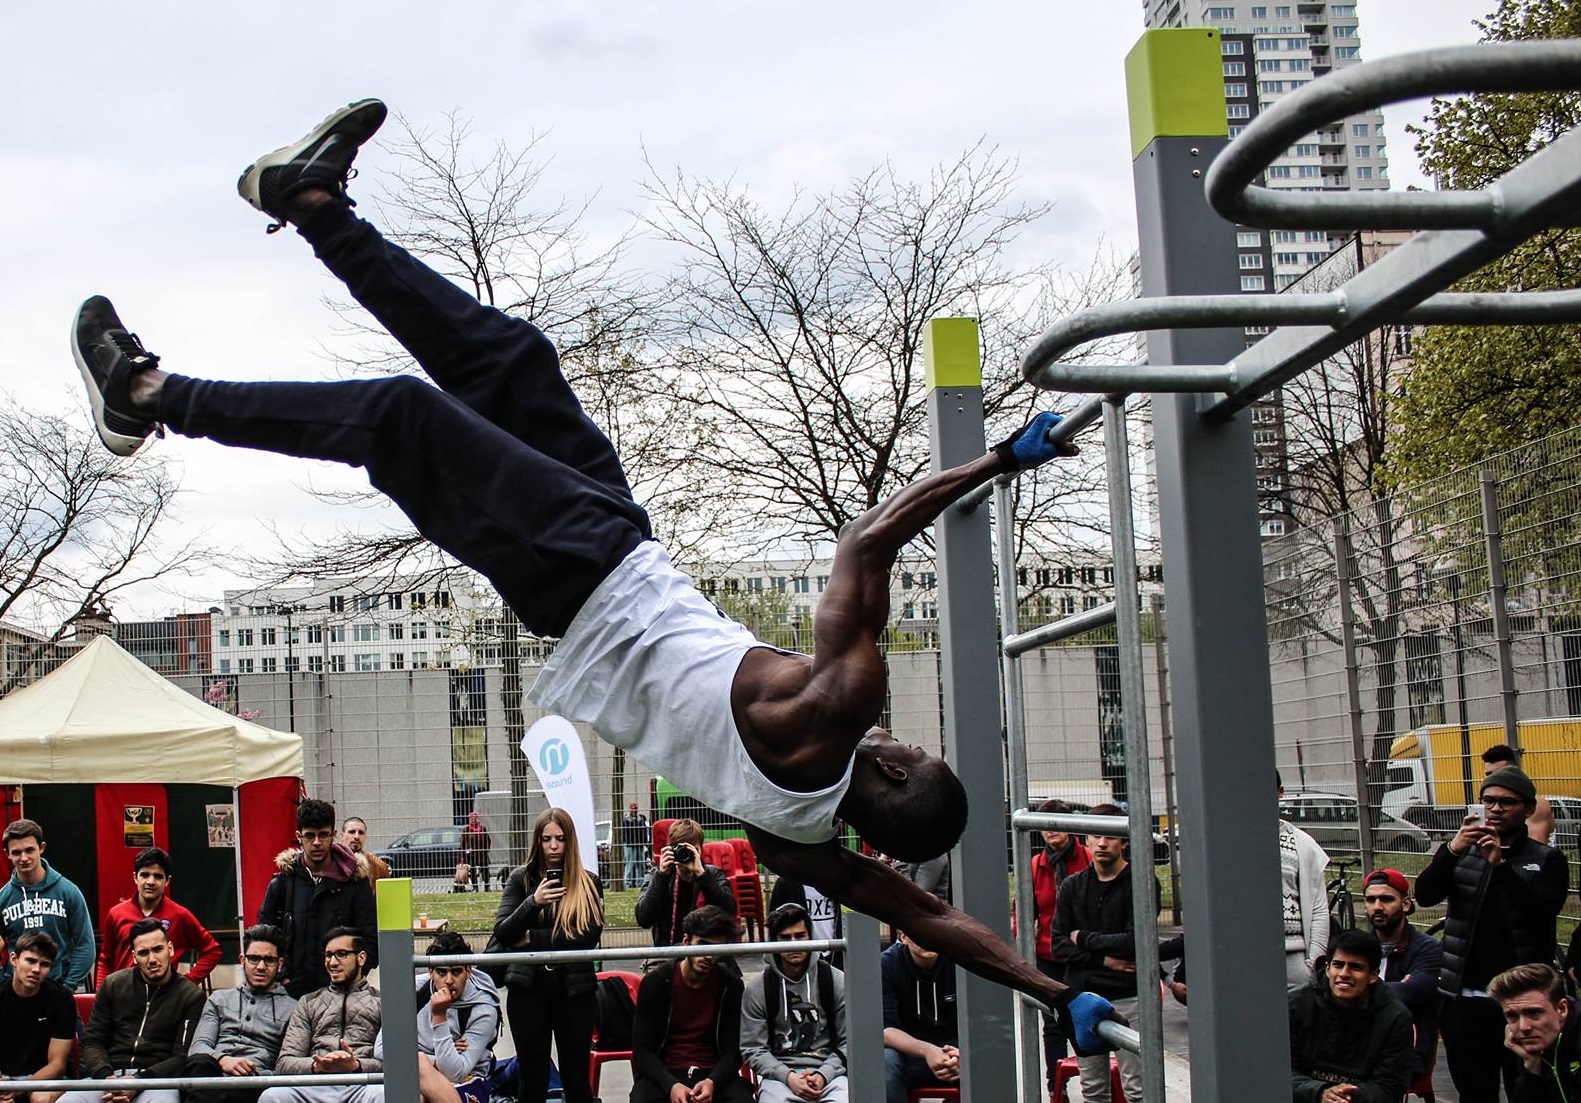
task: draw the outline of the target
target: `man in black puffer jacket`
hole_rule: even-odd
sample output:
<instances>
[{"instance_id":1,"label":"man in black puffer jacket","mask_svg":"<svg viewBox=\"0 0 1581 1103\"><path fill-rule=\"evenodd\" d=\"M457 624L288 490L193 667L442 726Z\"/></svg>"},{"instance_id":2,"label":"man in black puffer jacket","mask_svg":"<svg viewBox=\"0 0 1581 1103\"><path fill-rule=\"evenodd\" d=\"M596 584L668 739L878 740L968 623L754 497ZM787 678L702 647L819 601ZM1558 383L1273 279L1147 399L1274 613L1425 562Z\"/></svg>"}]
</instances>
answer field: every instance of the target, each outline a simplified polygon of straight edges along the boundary
<instances>
[{"instance_id":1,"label":"man in black puffer jacket","mask_svg":"<svg viewBox=\"0 0 1581 1103\"><path fill-rule=\"evenodd\" d=\"M1504 1021L1497 1005L1486 993L1490 980L1513 965L1553 963L1556 949L1555 921L1568 892L1568 867L1562 852L1531 840L1524 825L1536 806L1536 787L1521 770L1506 766L1482 779L1482 817L1468 816L1457 834L1441 846L1417 879L1415 896L1426 907L1448 900L1439 989L1444 999L1439 1023L1449 1070L1462 1103L1496 1103L1501 1070L1507 1093L1512 1093L1518 1062L1504 1044Z\"/></svg>"},{"instance_id":2,"label":"man in black puffer jacket","mask_svg":"<svg viewBox=\"0 0 1581 1103\"><path fill-rule=\"evenodd\" d=\"M1413 1050L1413 1020L1409 1011L1380 979L1381 944L1370 932L1351 930L1338 935L1323 966L1308 985L1289 994L1289 1015L1293 1103L1398 1103L1404 1098L1410 1081Z\"/></svg>"}]
</instances>

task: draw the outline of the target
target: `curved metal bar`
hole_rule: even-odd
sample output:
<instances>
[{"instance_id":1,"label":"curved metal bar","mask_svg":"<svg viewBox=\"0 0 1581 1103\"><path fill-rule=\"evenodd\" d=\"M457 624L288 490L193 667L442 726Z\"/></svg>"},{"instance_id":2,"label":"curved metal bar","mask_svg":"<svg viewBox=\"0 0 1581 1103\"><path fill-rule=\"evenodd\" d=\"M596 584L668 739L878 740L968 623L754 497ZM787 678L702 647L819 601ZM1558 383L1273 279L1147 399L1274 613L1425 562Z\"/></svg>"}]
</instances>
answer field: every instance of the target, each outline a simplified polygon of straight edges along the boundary
<instances>
[{"instance_id":1,"label":"curved metal bar","mask_svg":"<svg viewBox=\"0 0 1581 1103\"><path fill-rule=\"evenodd\" d=\"M1285 150L1311 132L1360 112L1414 98L1466 92L1496 93L1569 91L1581 88L1581 40L1543 41L1441 48L1398 55L1337 71L1313 82L1264 111L1213 161L1205 180L1208 202L1224 219L1247 226L1310 229L1493 229L1503 221L1503 207L1497 184L1483 191L1393 193L1380 191L1333 193L1283 192L1254 185L1254 180Z\"/></svg>"}]
</instances>

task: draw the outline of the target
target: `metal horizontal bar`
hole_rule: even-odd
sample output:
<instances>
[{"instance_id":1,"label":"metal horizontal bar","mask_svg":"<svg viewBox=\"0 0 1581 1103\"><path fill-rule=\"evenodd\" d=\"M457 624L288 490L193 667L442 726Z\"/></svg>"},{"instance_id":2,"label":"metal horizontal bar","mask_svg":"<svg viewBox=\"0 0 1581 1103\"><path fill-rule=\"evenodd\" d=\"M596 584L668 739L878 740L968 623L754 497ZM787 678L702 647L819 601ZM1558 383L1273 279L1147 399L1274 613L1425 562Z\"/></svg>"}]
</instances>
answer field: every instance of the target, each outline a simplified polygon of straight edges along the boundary
<instances>
[{"instance_id":1,"label":"metal horizontal bar","mask_svg":"<svg viewBox=\"0 0 1581 1103\"><path fill-rule=\"evenodd\" d=\"M1048 813L1029 811L1015 811L1011 817L1011 824L1016 830L1031 831L1062 831L1080 834L1096 834L1112 837L1128 838L1131 833L1128 816L1112 816L1071 813Z\"/></svg>"},{"instance_id":2,"label":"metal horizontal bar","mask_svg":"<svg viewBox=\"0 0 1581 1103\"><path fill-rule=\"evenodd\" d=\"M1093 630L1114 624L1116 617L1116 604L1112 601L1023 633L1019 633L1006 638L1003 644L1003 653L1013 658L1035 648L1077 636Z\"/></svg>"},{"instance_id":3,"label":"metal horizontal bar","mask_svg":"<svg viewBox=\"0 0 1581 1103\"><path fill-rule=\"evenodd\" d=\"M1439 293L1402 314L1399 321L1410 324L1450 324L1472 326L1486 325L1551 324L1581 322L1581 290L1484 293Z\"/></svg>"},{"instance_id":4,"label":"metal horizontal bar","mask_svg":"<svg viewBox=\"0 0 1581 1103\"><path fill-rule=\"evenodd\" d=\"M1255 178L1304 136L1354 115L1404 100L1467 92L1500 93L1576 90L1581 87L1581 40L1549 40L1443 48L1407 53L1338 70L1310 83L1262 112L1210 165L1205 182L1208 201L1226 220L1249 226L1304 229L1495 229L1507 219L1496 194L1492 190L1427 192L1356 191L1337 193L1279 191L1254 185ZM1576 213L1571 210L1554 210L1547 225L1572 225Z\"/></svg>"},{"instance_id":5,"label":"metal horizontal bar","mask_svg":"<svg viewBox=\"0 0 1581 1103\"><path fill-rule=\"evenodd\" d=\"M1069 442L1078 434L1101 418L1103 398L1093 398L1084 401L1073 410L1063 416L1061 421L1049 434L1049 439L1056 444ZM955 506L962 514L970 514L991 496L994 485L1010 485L1019 477L1019 473L1000 476L964 495L956 502ZM1126 395L1112 395L1108 397L1123 401Z\"/></svg>"},{"instance_id":6,"label":"metal horizontal bar","mask_svg":"<svg viewBox=\"0 0 1581 1103\"><path fill-rule=\"evenodd\" d=\"M1138 1054L1142 1052L1140 1035L1136 1030L1112 1021L1103 1021L1096 1028L1097 1034L1115 1048ZM1024 993L1017 992L1021 1000L1041 1010L1048 1010L1042 1002Z\"/></svg>"},{"instance_id":7,"label":"metal horizontal bar","mask_svg":"<svg viewBox=\"0 0 1581 1103\"><path fill-rule=\"evenodd\" d=\"M273 1087L303 1087L377 1085L384 1083L383 1073L345 1073L341 1074L322 1074L198 1077L139 1077L35 1080L31 1079L0 1079L0 1094L37 1092L88 1091L124 1091L132 1088L137 1092L153 1090L206 1090L262 1089Z\"/></svg>"},{"instance_id":8,"label":"metal horizontal bar","mask_svg":"<svg viewBox=\"0 0 1581 1103\"><path fill-rule=\"evenodd\" d=\"M845 939L726 943L725 944L658 946L520 952L483 954L413 955L413 966L541 964L619 960L675 959L689 957L743 956L808 951L835 951L846 949Z\"/></svg>"}]
</instances>

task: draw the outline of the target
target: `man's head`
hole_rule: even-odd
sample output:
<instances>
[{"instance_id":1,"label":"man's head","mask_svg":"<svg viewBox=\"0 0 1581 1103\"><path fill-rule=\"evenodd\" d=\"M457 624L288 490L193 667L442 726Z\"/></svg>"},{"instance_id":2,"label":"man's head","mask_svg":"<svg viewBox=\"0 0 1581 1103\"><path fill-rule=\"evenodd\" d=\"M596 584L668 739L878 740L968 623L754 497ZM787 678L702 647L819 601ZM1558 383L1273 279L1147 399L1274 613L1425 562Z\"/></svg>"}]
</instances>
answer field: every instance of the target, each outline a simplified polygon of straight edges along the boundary
<instances>
[{"instance_id":1,"label":"man's head","mask_svg":"<svg viewBox=\"0 0 1581 1103\"><path fill-rule=\"evenodd\" d=\"M1057 854L1062 851L1069 845L1071 838L1068 832L1055 830L1045 830L1039 832L1046 847ZM1035 810L1041 813L1069 814L1072 810L1068 802L1055 798L1043 800Z\"/></svg>"},{"instance_id":2,"label":"man's head","mask_svg":"<svg viewBox=\"0 0 1581 1103\"><path fill-rule=\"evenodd\" d=\"M327 802L310 798L302 801L297 810L297 838L302 848L303 861L309 869L318 870L327 863L335 836L336 819L334 806Z\"/></svg>"},{"instance_id":3,"label":"man's head","mask_svg":"<svg viewBox=\"0 0 1581 1103\"><path fill-rule=\"evenodd\" d=\"M639 806L635 800L628 803L628 812L632 815L637 815Z\"/></svg>"},{"instance_id":4,"label":"man's head","mask_svg":"<svg viewBox=\"0 0 1581 1103\"><path fill-rule=\"evenodd\" d=\"M1379 982L1379 971L1381 960L1381 947L1377 938L1369 932L1357 930L1347 930L1338 935L1331 946L1325 970L1330 993L1337 1002L1343 1005L1357 1005L1365 1002L1372 987Z\"/></svg>"},{"instance_id":5,"label":"man's head","mask_svg":"<svg viewBox=\"0 0 1581 1103\"><path fill-rule=\"evenodd\" d=\"M668 838L668 844L672 849L679 845L688 845L701 852L705 840L704 831L697 821L687 818L678 818L671 823Z\"/></svg>"},{"instance_id":6,"label":"man's head","mask_svg":"<svg viewBox=\"0 0 1581 1103\"><path fill-rule=\"evenodd\" d=\"M1526 1054L1534 1057L1546 1054L1555 1044L1570 1015L1571 1005L1565 996L1563 979L1555 969L1545 964L1527 964L1514 967L1496 976L1488 985L1489 995L1499 1004L1508 1025L1508 1039Z\"/></svg>"},{"instance_id":7,"label":"man's head","mask_svg":"<svg viewBox=\"0 0 1581 1103\"><path fill-rule=\"evenodd\" d=\"M1485 825L1498 833L1501 838L1507 839L1517 834L1536 807L1537 796L1534 784L1524 772L1513 766L1503 766L1494 770L1483 778L1480 790Z\"/></svg>"},{"instance_id":8,"label":"man's head","mask_svg":"<svg viewBox=\"0 0 1581 1103\"><path fill-rule=\"evenodd\" d=\"M42 828L38 823L29 819L18 819L7 826L0 840L18 880L25 884L36 884L44 878L43 854L45 846Z\"/></svg>"},{"instance_id":9,"label":"man's head","mask_svg":"<svg viewBox=\"0 0 1581 1103\"><path fill-rule=\"evenodd\" d=\"M1363 880L1363 898L1369 923L1377 936L1394 941L1402 932L1406 917L1414 912L1415 905L1410 893L1410 885L1404 874L1399 870L1384 868L1369 872Z\"/></svg>"},{"instance_id":10,"label":"man's head","mask_svg":"<svg viewBox=\"0 0 1581 1103\"><path fill-rule=\"evenodd\" d=\"M129 930L129 939L134 964L145 981L151 986L161 987L173 977L172 948L161 920L146 918L135 923Z\"/></svg>"},{"instance_id":11,"label":"man's head","mask_svg":"<svg viewBox=\"0 0 1581 1103\"><path fill-rule=\"evenodd\" d=\"M34 996L48 977L58 953L58 944L44 931L33 930L22 934L8 950L8 958L13 970L12 987L17 994L25 998Z\"/></svg>"},{"instance_id":12,"label":"man's head","mask_svg":"<svg viewBox=\"0 0 1581 1103\"><path fill-rule=\"evenodd\" d=\"M940 956L938 952L927 949L920 945L905 931L897 929L895 933L899 939L905 946L914 963L925 972L931 973L938 965Z\"/></svg>"},{"instance_id":13,"label":"man's head","mask_svg":"<svg viewBox=\"0 0 1581 1103\"><path fill-rule=\"evenodd\" d=\"M786 903L772 910L765 919L771 941L808 941L811 937L810 917L805 907L796 903ZM806 951L790 951L775 955L781 971L792 980L799 978L806 971L811 955Z\"/></svg>"},{"instance_id":14,"label":"man's head","mask_svg":"<svg viewBox=\"0 0 1581 1103\"><path fill-rule=\"evenodd\" d=\"M153 910L162 902L167 891L171 873L171 860L169 854L159 847L148 847L138 852L133 861L134 883L139 903L146 910Z\"/></svg>"},{"instance_id":15,"label":"man's head","mask_svg":"<svg viewBox=\"0 0 1581 1103\"><path fill-rule=\"evenodd\" d=\"M468 813L468 824L475 826L480 824L480 817L478 812L474 811Z\"/></svg>"},{"instance_id":16,"label":"man's head","mask_svg":"<svg viewBox=\"0 0 1581 1103\"><path fill-rule=\"evenodd\" d=\"M363 818L354 816L346 819L343 824L341 841L354 853L359 853L364 850L367 838L367 826Z\"/></svg>"},{"instance_id":17,"label":"man's head","mask_svg":"<svg viewBox=\"0 0 1581 1103\"><path fill-rule=\"evenodd\" d=\"M899 743L884 729L875 727L857 744L849 787L839 806L839 814L869 846L904 863L927 861L953 849L967 823L968 807L964 788L947 763L916 746Z\"/></svg>"},{"instance_id":18,"label":"man's head","mask_svg":"<svg viewBox=\"0 0 1581 1103\"><path fill-rule=\"evenodd\" d=\"M1516 751L1507 744L1497 744L1484 751L1481 756L1484 776L1506 766L1519 766L1519 759Z\"/></svg>"},{"instance_id":19,"label":"man's head","mask_svg":"<svg viewBox=\"0 0 1581 1103\"><path fill-rule=\"evenodd\" d=\"M1129 843L1127 837L1089 834L1088 845L1092 853L1093 864L1101 877L1116 874L1123 869L1127 861ZM1100 803L1091 809L1090 814L1096 816L1121 816L1125 814L1119 807L1111 803Z\"/></svg>"},{"instance_id":20,"label":"man's head","mask_svg":"<svg viewBox=\"0 0 1581 1103\"><path fill-rule=\"evenodd\" d=\"M683 945L723 945L739 941L741 933L739 924L731 914L717 905L706 905L689 912L682 922ZM717 959L712 955L682 958L680 968L683 979L692 984L701 984L713 971Z\"/></svg>"},{"instance_id":21,"label":"man's head","mask_svg":"<svg viewBox=\"0 0 1581 1103\"><path fill-rule=\"evenodd\" d=\"M467 965L429 966L430 983L434 992L443 989L458 998L463 991L473 972L472 966ZM439 933L428 944L427 953L432 956L470 954L472 950L466 940L459 932L448 930Z\"/></svg>"},{"instance_id":22,"label":"man's head","mask_svg":"<svg viewBox=\"0 0 1581 1103\"><path fill-rule=\"evenodd\" d=\"M266 924L258 924L246 929L243 935L242 973L247 984L255 990L265 991L275 983L281 968L281 953L286 939L280 928Z\"/></svg>"},{"instance_id":23,"label":"man's head","mask_svg":"<svg viewBox=\"0 0 1581 1103\"><path fill-rule=\"evenodd\" d=\"M363 947L363 937L357 930L347 927L336 927L327 932L325 939L324 964L331 983L345 988L354 985L361 976L368 957Z\"/></svg>"}]
</instances>

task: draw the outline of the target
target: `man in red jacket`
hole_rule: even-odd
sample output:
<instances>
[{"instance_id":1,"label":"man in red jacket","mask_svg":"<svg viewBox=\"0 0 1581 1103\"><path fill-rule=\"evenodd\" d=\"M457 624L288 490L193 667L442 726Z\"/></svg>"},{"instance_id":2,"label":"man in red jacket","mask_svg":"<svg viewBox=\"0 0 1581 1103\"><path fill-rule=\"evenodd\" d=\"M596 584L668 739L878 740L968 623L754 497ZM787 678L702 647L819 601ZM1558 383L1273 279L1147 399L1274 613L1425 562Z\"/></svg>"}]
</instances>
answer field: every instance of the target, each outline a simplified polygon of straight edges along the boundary
<instances>
[{"instance_id":1,"label":"man in red jacket","mask_svg":"<svg viewBox=\"0 0 1581 1103\"><path fill-rule=\"evenodd\" d=\"M194 983L201 983L220 961L222 952L219 944L191 911L170 899L168 889L171 877L171 857L159 847L148 847L138 853L133 861L135 892L129 899L124 899L110 909L104 920L96 973L96 986L102 986L108 974L134 965L130 933L134 925L145 919L159 920L171 945L173 962L180 962L189 951L196 951L199 957L185 976Z\"/></svg>"},{"instance_id":2,"label":"man in red jacket","mask_svg":"<svg viewBox=\"0 0 1581 1103\"><path fill-rule=\"evenodd\" d=\"M1064 983L1064 968L1054 962L1051 945L1051 927L1056 911L1059 886L1065 878L1087 869L1092 863L1091 850L1077 838L1063 831L1042 831L1043 848L1032 856L1032 882L1037 926L1035 954L1038 969L1052 979ZM1052 1098L1057 1062L1067 1056L1068 1044L1056 1018L1044 1015L1043 1044L1046 1067L1046 1077L1052 1103L1061 1102ZM1070 814L1073 808L1063 800L1049 798L1037 806L1036 812Z\"/></svg>"}]
</instances>

